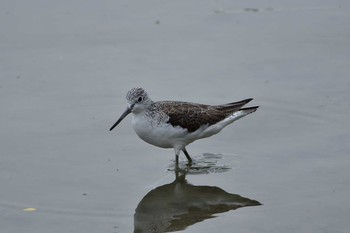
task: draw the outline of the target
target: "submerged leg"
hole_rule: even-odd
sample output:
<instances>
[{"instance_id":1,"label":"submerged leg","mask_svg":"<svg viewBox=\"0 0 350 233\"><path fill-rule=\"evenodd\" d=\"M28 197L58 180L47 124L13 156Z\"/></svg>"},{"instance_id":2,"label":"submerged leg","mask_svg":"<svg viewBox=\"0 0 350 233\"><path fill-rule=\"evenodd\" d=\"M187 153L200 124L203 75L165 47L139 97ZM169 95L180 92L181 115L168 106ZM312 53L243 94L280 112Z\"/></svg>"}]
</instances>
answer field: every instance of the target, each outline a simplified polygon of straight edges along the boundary
<instances>
[{"instance_id":1,"label":"submerged leg","mask_svg":"<svg viewBox=\"0 0 350 233\"><path fill-rule=\"evenodd\" d=\"M186 157L188 161L188 164L191 165L192 164L192 160L187 151L186 148L183 148L182 150Z\"/></svg>"}]
</instances>

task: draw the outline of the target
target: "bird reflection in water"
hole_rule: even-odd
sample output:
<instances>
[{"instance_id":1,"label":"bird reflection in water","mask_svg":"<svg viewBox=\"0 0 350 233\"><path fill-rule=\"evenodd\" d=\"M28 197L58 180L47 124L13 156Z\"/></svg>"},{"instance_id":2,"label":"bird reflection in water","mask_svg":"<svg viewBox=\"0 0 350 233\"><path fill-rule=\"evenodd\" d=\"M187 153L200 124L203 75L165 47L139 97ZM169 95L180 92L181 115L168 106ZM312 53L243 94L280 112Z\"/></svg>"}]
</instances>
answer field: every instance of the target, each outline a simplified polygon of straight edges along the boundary
<instances>
[{"instance_id":1,"label":"bird reflection in water","mask_svg":"<svg viewBox=\"0 0 350 233\"><path fill-rule=\"evenodd\" d=\"M173 182L156 188L150 191L140 202L135 210L134 221L134 233L149 232L166 232L181 231L194 224L208 219L216 217L215 214L221 213L247 206L256 206L261 205L258 201L249 199L236 194L229 193L218 187L212 186L196 186L188 183L185 178L186 174L180 174L176 171L176 178Z\"/></svg>"}]
</instances>

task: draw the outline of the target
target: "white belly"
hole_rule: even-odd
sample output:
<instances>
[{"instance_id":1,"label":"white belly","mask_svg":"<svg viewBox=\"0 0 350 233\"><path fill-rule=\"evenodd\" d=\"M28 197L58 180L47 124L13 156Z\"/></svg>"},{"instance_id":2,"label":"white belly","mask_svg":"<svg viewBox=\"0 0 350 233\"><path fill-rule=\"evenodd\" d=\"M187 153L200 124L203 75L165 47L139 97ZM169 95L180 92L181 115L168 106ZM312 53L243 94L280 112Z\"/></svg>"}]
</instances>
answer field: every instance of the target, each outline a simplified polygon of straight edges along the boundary
<instances>
[{"instance_id":1,"label":"white belly","mask_svg":"<svg viewBox=\"0 0 350 233\"><path fill-rule=\"evenodd\" d=\"M147 117L138 115L136 116L132 116L132 121L134 129L137 135L143 140L148 143L158 147L165 148L172 148L180 146L185 146L191 142L186 139L187 130L185 130L179 127L174 127L169 124L152 122Z\"/></svg>"},{"instance_id":2,"label":"white belly","mask_svg":"<svg viewBox=\"0 0 350 233\"><path fill-rule=\"evenodd\" d=\"M195 131L190 133L185 129L178 126L174 127L172 125L165 123L160 123L153 121L142 113L138 114L132 114L132 121L134 129L137 135L143 140L148 143L158 147L165 148L173 148L177 150L182 149L189 144L198 139L209 137L220 132L223 128L242 116L233 114L235 115L230 116L214 125L204 125Z\"/></svg>"}]
</instances>

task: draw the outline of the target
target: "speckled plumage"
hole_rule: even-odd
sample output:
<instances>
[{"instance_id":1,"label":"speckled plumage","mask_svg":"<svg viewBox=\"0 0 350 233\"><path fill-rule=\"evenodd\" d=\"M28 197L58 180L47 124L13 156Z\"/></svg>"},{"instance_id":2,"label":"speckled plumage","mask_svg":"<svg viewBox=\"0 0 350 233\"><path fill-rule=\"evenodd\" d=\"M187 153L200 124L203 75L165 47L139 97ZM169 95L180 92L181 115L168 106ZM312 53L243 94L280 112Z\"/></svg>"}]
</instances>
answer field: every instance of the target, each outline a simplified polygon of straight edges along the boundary
<instances>
[{"instance_id":1,"label":"speckled plumage","mask_svg":"<svg viewBox=\"0 0 350 233\"><path fill-rule=\"evenodd\" d=\"M246 115L256 111L258 106L243 108L242 107L253 99L252 98L236 102L220 105L208 105L176 101L161 101L155 102L150 99L146 91L141 88L133 88L126 95L128 106L126 110L115 124L111 127L111 131L128 113L133 113L133 124L135 131L140 138L149 143L156 146L166 148L174 147L177 160L180 149L184 152L190 163L192 161L185 148L186 145L198 139L211 136L221 131L224 127Z\"/></svg>"},{"instance_id":2,"label":"speckled plumage","mask_svg":"<svg viewBox=\"0 0 350 233\"><path fill-rule=\"evenodd\" d=\"M215 106L185 102L171 101L160 101L154 103L156 109L165 113L169 117L165 123L169 123L173 126L179 126L183 128L188 130L189 132L193 132L200 128L203 125L207 125L209 126L215 124L224 119L228 116L239 110L245 104L253 99L248 99L242 101L228 104Z\"/></svg>"}]
</instances>

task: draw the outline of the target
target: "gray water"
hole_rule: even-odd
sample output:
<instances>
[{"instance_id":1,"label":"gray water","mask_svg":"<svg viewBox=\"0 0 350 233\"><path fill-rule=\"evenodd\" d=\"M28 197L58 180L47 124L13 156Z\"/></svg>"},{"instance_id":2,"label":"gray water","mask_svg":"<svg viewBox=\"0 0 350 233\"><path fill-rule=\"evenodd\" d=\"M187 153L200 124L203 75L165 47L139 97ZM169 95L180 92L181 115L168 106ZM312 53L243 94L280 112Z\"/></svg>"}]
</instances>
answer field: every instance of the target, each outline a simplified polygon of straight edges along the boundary
<instances>
[{"instance_id":1,"label":"gray water","mask_svg":"<svg viewBox=\"0 0 350 233\"><path fill-rule=\"evenodd\" d=\"M349 122L350 106L350 7L347 1L163 1L60 1L52 2L36 1L0 1L0 152L0 232L143 232L147 229L186 232L291 232L349 232L350 196ZM195 142L186 148L194 160L193 168L186 168L186 158L181 156L181 174L174 173L174 152L146 144L134 134L129 116L111 132L107 131L126 108L125 93L134 86L144 87L153 100L177 100L213 104L227 103L253 97L252 105L260 105L258 111L234 123L215 136Z\"/></svg>"}]
</instances>

